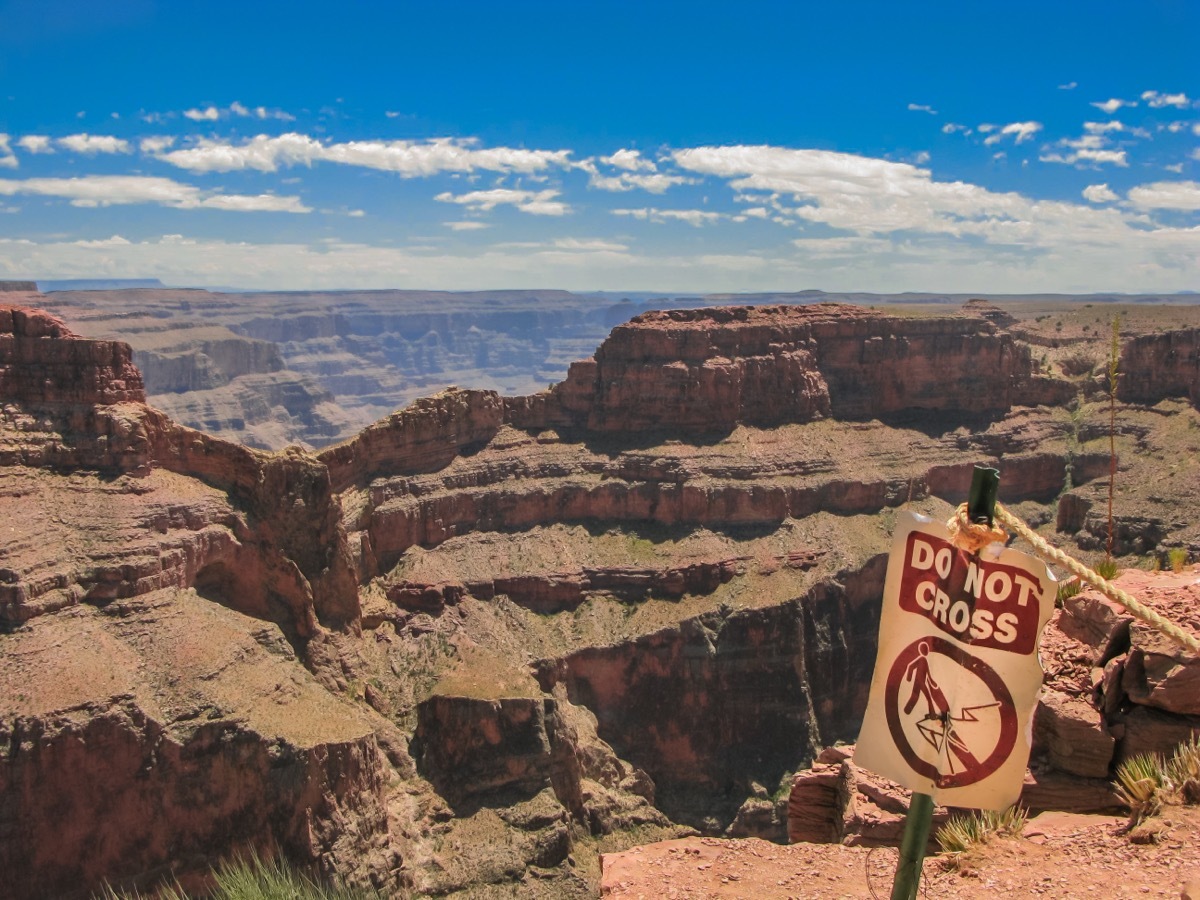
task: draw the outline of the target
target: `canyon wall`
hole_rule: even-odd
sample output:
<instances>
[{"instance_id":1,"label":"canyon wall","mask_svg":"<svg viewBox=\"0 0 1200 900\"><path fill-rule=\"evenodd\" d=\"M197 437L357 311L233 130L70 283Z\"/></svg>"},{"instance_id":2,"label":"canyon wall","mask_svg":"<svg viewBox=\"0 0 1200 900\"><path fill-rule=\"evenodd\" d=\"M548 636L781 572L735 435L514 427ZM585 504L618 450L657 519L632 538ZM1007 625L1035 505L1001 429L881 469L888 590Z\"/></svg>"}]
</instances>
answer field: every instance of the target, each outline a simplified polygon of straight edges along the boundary
<instances>
[{"instance_id":1,"label":"canyon wall","mask_svg":"<svg viewBox=\"0 0 1200 900\"><path fill-rule=\"evenodd\" d=\"M1123 401L1152 404L1166 397L1186 397L1195 405L1200 405L1200 328L1193 327L1137 337L1126 342L1122 347L1119 365L1118 395Z\"/></svg>"},{"instance_id":2,"label":"canyon wall","mask_svg":"<svg viewBox=\"0 0 1200 900\"><path fill-rule=\"evenodd\" d=\"M195 873L236 848L283 854L319 875L438 896L479 889L561 896L588 892L587 867L574 863L600 837L620 842L698 830L783 837L789 774L810 764L827 744L853 740L866 702L891 511L903 505L940 517L965 495L974 462L1001 467L1003 501L1060 541L1086 542L1090 482L1108 471L1107 431L1055 405L1080 394L1079 382L1035 373L1027 348L986 318L895 316L838 306L653 312L622 326L560 385L525 398L491 390L448 390L416 402L323 452L254 450L193 430L148 407L128 344L77 337L52 315L7 308L0 315L0 490L9 523L0 543L0 835L0 863L11 875L0 897L91 891L105 878L136 886ZM1119 624L1096 637L1047 645L1058 666L1037 723L1037 794L1047 806L1101 786L1116 759L1176 737L1198 714L1180 703L1192 678L1140 633ZM1128 399L1118 440L1126 515L1160 523L1146 547L1200 545L1194 526L1154 504L1193 504L1192 478L1161 498L1162 459L1186 465L1199 411L1174 399L1149 410ZM252 325L273 340L325 340L330 318L315 315Z\"/></svg>"}]
</instances>

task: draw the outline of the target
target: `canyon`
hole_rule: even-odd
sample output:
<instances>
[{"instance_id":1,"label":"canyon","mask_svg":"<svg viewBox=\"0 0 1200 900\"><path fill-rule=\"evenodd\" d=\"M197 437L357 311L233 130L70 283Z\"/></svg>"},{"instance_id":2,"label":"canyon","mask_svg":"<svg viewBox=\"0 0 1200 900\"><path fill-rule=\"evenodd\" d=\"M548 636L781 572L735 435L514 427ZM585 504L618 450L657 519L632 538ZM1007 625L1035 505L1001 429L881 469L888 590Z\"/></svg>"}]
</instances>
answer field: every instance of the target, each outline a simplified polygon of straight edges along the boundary
<instances>
[{"instance_id":1,"label":"canyon","mask_svg":"<svg viewBox=\"0 0 1200 900\"><path fill-rule=\"evenodd\" d=\"M901 507L944 519L965 496L975 463L999 467L1002 501L1053 542L1088 560L1104 552L1109 451L1104 323L1111 310L1079 304L1062 313L979 301L931 311L795 301L761 306L594 310L547 292L535 317L528 297L477 297L477 317L451 349L431 318L387 317L363 298L358 313L325 310L318 298L289 298L294 315L222 318L225 296L172 290L149 292L125 318L100 294L41 295L22 285L4 293L0 319L0 735L0 897L88 896L104 883L142 890L173 878L197 887L214 861L245 850L284 856L318 876L401 896L596 897L601 853L684 835L888 843L906 801L853 766L851 751L867 701L890 528ZM1195 663L1086 591L1062 604L1042 648L1046 677L1025 801L1033 808L1111 809L1113 765L1139 751L1166 748L1200 727ZM1187 514L1200 502L1200 366L1192 306L1124 306L1117 422L1116 551L1126 569L1174 550L1200 554L1200 525ZM547 334L538 317L581 320L573 335L539 345L546 367L489 388L452 388L397 404L420 385L360 364L388 341L402 354L433 333L448 359L504 358L507 333ZM1132 588L1195 631L1195 570L1177 576L1127 572ZM196 306L186 342L173 319L146 310ZM177 387L183 410L146 394L149 380ZM178 423L180 419L222 425L224 437ZM588 328L612 333L595 348ZM354 387L353 404L328 386Z\"/></svg>"}]
</instances>

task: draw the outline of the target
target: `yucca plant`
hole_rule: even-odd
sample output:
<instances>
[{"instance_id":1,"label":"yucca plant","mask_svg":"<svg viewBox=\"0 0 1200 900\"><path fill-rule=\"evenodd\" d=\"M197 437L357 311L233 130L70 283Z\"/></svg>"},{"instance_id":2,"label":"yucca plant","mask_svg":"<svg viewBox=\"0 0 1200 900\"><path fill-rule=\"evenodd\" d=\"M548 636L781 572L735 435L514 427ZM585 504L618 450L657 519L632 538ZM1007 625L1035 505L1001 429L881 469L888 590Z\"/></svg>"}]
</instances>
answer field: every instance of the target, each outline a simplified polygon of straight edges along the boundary
<instances>
[{"instance_id":1,"label":"yucca plant","mask_svg":"<svg viewBox=\"0 0 1200 900\"><path fill-rule=\"evenodd\" d=\"M1111 581L1118 574L1119 570L1115 560L1110 558L1100 561L1094 568L1095 572L1107 581Z\"/></svg>"},{"instance_id":2,"label":"yucca plant","mask_svg":"<svg viewBox=\"0 0 1200 900\"><path fill-rule=\"evenodd\" d=\"M1165 766L1164 774L1173 795L1184 803L1195 804L1200 803L1200 734L1193 734L1191 738L1179 746Z\"/></svg>"},{"instance_id":3,"label":"yucca plant","mask_svg":"<svg viewBox=\"0 0 1200 900\"><path fill-rule=\"evenodd\" d=\"M1119 799L1131 808L1131 824L1135 824L1158 811L1162 804L1164 790L1168 782L1164 760L1158 753L1147 753L1134 756L1119 764L1116 773L1117 779L1114 785Z\"/></svg>"},{"instance_id":4,"label":"yucca plant","mask_svg":"<svg viewBox=\"0 0 1200 900\"><path fill-rule=\"evenodd\" d=\"M1027 811L1017 806L1012 806L1000 811L983 811L952 816L937 833L937 840L940 850L945 853L961 853L977 845L985 843L994 837L1020 837L1027 820Z\"/></svg>"}]
</instances>

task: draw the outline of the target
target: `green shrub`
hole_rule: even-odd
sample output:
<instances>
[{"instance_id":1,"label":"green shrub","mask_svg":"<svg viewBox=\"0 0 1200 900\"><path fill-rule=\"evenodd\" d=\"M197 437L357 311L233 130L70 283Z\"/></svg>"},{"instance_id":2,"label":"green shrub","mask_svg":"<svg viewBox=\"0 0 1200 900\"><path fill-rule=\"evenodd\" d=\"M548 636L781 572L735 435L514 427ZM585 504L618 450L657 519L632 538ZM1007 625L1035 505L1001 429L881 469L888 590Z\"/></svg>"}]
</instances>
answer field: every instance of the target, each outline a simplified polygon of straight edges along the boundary
<instances>
[{"instance_id":1,"label":"green shrub","mask_svg":"<svg viewBox=\"0 0 1200 900\"><path fill-rule=\"evenodd\" d=\"M1017 806L1012 806L999 812L985 811L952 816L938 831L937 840L940 850L945 853L960 853L988 841L993 837L1019 838L1027 822L1027 811Z\"/></svg>"},{"instance_id":2,"label":"green shrub","mask_svg":"<svg viewBox=\"0 0 1200 900\"><path fill-rule=\"evenodd\" d=\"M1172 571L1176 573L1181 573L1188 562L1189 554L1187 548L1172 548L1168 550L1167 557Z\"/></svg>"},{"instance_id":3,"label":"green shrub","mask_svg":"<svg viewBox=\"0 0 1200 900\"><path fill-rule=\"evenodd\" d=\"M1100 577L1110 582L1118 573L1119 569L1114 559L1105 559L1095 565L1094 570Z\"/></svg>"}]
</instances>

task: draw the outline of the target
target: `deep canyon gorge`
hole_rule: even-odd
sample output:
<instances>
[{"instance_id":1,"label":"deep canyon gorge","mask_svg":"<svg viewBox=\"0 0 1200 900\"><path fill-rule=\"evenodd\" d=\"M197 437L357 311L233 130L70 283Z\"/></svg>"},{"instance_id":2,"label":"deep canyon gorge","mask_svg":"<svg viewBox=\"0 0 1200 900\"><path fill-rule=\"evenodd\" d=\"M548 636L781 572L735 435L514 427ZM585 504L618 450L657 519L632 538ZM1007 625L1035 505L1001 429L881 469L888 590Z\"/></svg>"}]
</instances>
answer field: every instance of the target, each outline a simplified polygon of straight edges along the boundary
<instances>
[{"instance_id":1,"label":"deep canyon gorge","mask_svg":"<svg viewBox=\"0 0 1200 900\"><path fill-rule=\"evenodd\" d=\"M616 310L504 296L456 322L362 307L353 330L318 312L260 316L241 298L236 331L221 323L221 298L182 336L163 323L209 301L203 292L151 291L124 320L101 296L40 294L23 285L0 296L0 868L0 897L87 897L104 883L145 889L170 877L197 884L212 862L241 849L282 855L317 874L401 896L596 897L601 852L686 834L893 842L901 804L835 749L856 740L871 677L890 524L901 507L944 519L965 496L975 463L999 467L1003 502L1067 551L1091 560L1104 552L1110 439L1105 363L1112 304L1077 302L1066 314L1017 312L981 299L934 309L803 301ZM1200 727L1199 665L1087 592L1065 602L1049 627L1026 802L1031 808L1111 809L1113 766L1137 751L1168 748ZM1200 554L1200 331L1193 306L1123 305L1116 415L1116 555L1129 568L1177 549ZM423 395L414 371L439 354L482 371L498 359L514 373L505 383ZM1194 631L1200 624L1187 579L1145 589ZM119 336L123 320L141 339L137 350ZM531 344L495 338L526 331Z\"/></svg>"}]
</instances>

